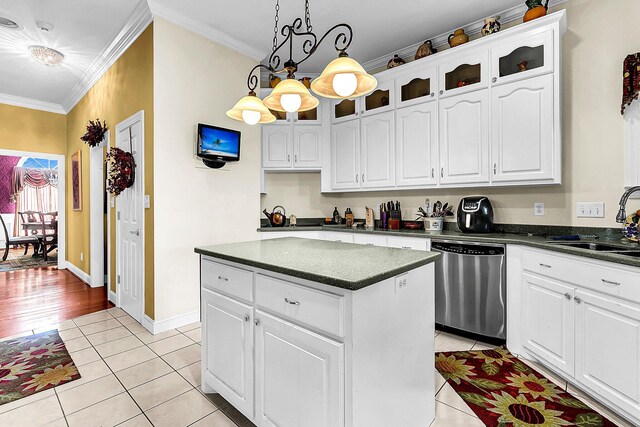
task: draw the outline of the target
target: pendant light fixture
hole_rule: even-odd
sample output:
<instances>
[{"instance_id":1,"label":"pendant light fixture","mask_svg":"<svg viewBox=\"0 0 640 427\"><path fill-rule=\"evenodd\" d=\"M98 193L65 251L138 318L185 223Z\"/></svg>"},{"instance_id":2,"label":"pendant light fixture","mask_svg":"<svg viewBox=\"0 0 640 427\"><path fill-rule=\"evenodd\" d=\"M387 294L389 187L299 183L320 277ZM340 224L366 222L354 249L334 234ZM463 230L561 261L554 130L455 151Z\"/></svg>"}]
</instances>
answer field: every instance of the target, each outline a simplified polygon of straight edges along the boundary
<instances>
[{"instance_id":1,"label":"pendant light fixture","mask_svg":"<svg viewBox=\"0 0 640 427\"><path fill-rule=\"evenodd\" d=\"M377 85L376 79L365 71L359 63L348 56L346 49L350 46L353 36L352 28L347 24L338 24L329 29L322 37L318 37L313 31L310 18L309 1L305 0L305 30L302 18L296 18L292 24L283 26L280 32L284 39L278 44L279 0L276 0L273 45L267 64L258 64L250 71L248 79L249 96L243 98L226 114L232 118L250 124L274 122L275 118L269 111L270 118L263 112L271 110L291 113L311 110L319 106L319 101L295 76L299 66L316 52L321 43L334 31L339 31L335 38L334 47L338 52L338 58L329 63L319 77L310 84L314 93L327 98L342 99L360 97L373 91ZM281 81L262 102L255 94L260 79L253 73L262 68L273 74L287 73L287 78ZM303 39L302 46L303 58L297 61L293 60L293 44L295 36ZM280 69L281 60L279 50L288 44L289 58Z\"/></svg>"}]
</instances>

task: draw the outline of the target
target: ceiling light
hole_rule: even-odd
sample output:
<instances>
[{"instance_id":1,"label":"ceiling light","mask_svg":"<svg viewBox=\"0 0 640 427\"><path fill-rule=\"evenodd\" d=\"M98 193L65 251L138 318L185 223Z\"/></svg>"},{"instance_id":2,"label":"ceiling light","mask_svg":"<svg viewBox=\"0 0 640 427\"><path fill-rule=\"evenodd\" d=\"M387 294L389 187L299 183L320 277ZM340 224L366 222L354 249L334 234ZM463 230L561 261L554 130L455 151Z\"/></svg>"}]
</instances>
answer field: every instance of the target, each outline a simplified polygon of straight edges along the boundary
<instances>
[{"instance_id":1,"label":"ceiling light","mask_svg":"<svg viewBox=\"0 0 640 427\"><path fill-rule=\"evenodd\" d=\"M252 91L246 96L239 100L233 108L225 113L230 118L240 121L243 121L249 125L270 123L274 122L276 118L263 103L261 99L256 96L255 92Z\"/></svg>"},{"instance_id":2,"label":"ceiling light","mask_svg":"<svg viewBox=\"0 0 640 427\"><path fill-rule=\"evenodd\" d=\"M30 46L29 50L33 58L39 62L45 65L49 66L53 66L60 65L64 60L64 55L60 52L56 50L43 46Z\"/></svg>"},{"instance_id":3,"label":"ceiling light","mask_svg":"<svg viewBox=\"0 0 640 427\"><path fill-rule=\"evenodd\" d=\"M47 33L51 33L52 32L54 28L53 24L43 21L36 21L36 25L40 31Z\"/></svg>"},{"instance_id":4,"label":"ceiling light","mask_svg":"<svg viewBox=\"0 0 640 427\"><path fill-rule=\"evenodd\" d=\"M254 73L262 67L274 74L287 73L287 79L282 80L264 100L262 106L272 110L291 113L310 110L319 106L319 100L311 94L305 86L294 77L299 66L316 52L321 43L332 33L337 33L333 38L335 50L339 53L339 57L327 65L321 76L310 85L315 94L328 98L352 98L362 96L373 91L377 85L377 80L366 72L358 62L348 57L346 52L353 38L352 28L344 23L335 25L319 38L313 31L309 9L309 0L305 0L305 17L295 19L291 25L285 25L279 32L279 0L276 0L274 33L272 51L266 64L257 64L249 73L247 83L250 93L254 95L260 81ZM236 110L248 96L238 102L234 108L226 113L229 117L249 123L256 123L257 114L248 112L243 113L244 109ZM302 47L303 57L297 61L293 59L294 37L300 37ZM288 51L288 59L281 68L280 49ZM284 40L278 41L278 33L284 36Z\"/></svg>"},{"instance_id":5,"label":"ceiling light","mask_svg":"<svg viewBox=\"0 0 640 427\"><path fill-rule=\"evenodd\" d=\"M12 20L5 17L0 17L0 27L11 29L19 29L21 28L19 24Z\"/></svg>"}]
</instances>

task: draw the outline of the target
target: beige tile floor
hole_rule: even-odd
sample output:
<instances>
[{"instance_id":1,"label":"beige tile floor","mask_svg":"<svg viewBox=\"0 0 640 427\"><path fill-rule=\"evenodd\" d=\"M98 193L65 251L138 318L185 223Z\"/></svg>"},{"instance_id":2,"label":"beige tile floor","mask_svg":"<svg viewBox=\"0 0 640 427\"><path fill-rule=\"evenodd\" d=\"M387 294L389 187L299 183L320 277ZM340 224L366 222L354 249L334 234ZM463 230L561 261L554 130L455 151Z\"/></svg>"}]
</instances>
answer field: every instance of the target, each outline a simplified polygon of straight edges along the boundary
<instances>
[{"instance_id":1,"label":"beige tile floor","mask_svg":"<svg viewBox=\"0 0 640 427\"><path fill-rule=\"evenodd\" d=\"M200 324L194 324L153 336L119 308L113 308L34 331L25 331L24 335L57 328L82 375L80 379L0 407L0 426L24 427L49 426L109 426L146 427L150 426L249 427L254 426L218 395L203 395L200 389ZM440 375L436 373L436 418L430 427L480 427L484 425ZM436 332L435 343L436 351L473 350L491 348L487 344L442 332ZM631 426L605 408L539 365L532 363L535 368L562 387L575 394L621 426Z\"/></svg>"}]
</instances>

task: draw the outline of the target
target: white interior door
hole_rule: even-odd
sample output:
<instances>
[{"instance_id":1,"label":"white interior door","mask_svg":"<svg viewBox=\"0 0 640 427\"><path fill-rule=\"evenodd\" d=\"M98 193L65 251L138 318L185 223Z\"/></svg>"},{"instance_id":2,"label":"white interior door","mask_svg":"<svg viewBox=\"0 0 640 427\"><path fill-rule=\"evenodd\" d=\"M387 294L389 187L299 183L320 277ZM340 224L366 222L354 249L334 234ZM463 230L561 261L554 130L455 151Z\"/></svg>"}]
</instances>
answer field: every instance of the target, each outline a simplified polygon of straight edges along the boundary
<instances>
[{"instance_id":1,"label":"white interior door","mask_svg":"<svg viewBox=\"0 0 640 427\"><path fill-rule=\"evenodd\" d=\"M123 191L116 199L116 231L117 235L116 250L116 261L117 289L119 306L135 319L141 321L143 313L144 283L143 271L144 267L144 233L143 200L144 194L142 167L144 149L143 144L143 118L137 118L133 120L129 119L117 126L117 147L125 151L133 153L136 164L136 178L133 186Z\"/></svg>"}]
</instances>

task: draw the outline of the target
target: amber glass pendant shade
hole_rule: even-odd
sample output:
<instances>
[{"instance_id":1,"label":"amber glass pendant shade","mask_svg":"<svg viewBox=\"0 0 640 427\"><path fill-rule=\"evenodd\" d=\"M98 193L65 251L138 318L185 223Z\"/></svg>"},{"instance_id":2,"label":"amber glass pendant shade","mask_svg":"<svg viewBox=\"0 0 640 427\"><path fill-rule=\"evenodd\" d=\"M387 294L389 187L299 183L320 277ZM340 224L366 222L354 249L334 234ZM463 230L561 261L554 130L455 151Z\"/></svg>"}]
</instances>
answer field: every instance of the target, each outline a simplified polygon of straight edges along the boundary
<instances>
[{"instance_id":1,"label":"amber glass pendant shade","mask_svg":"<svg viewBox=\"0 0 640 427\"><path fill-rule=\"evenodd\" d=\"M367 94L373 91L377 86L377 82L376 78L366 72L362 66L356 61L346 56L343 56L335 59L327 65L322 73L319 77L312 81L311 88L315 94L328 98L337 99L356 98ZM352 76L355 76L355 85L354 80ZM349 93L352 88L353 92Z\"/></svg>"},{"instance_id":2,"label":"amber glass pendant shade","mask_svg":"<svg viewBox=\"0 0 640 427\"><path fill-rule=\"evenodd\" d=\"M244 122L251 125L260 123L261 124L271 123L277 120L276 118L263 103L263 101L252 93L240 99L231 110L226 111L226 115L232 119Z\"/></svg>"},{"instance_id":3,"label":"amber glass pendant shade","mask_svg":"<svg viewBox=\"0 0 640 427\"><path fill-rule=\"evenodd\" d=\"M319 100L311 94L307 88L299 81L294 78L287 78L279 83L267 97L263 101L265 106L272 110L284 112L307 111L316 108L319 104Z\"/></svg>"}]
</instances>

